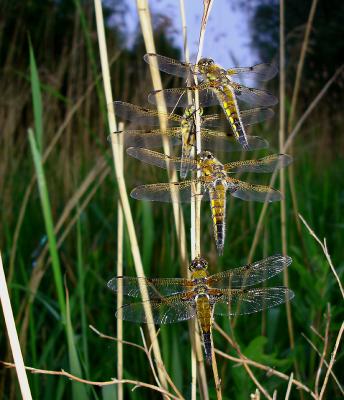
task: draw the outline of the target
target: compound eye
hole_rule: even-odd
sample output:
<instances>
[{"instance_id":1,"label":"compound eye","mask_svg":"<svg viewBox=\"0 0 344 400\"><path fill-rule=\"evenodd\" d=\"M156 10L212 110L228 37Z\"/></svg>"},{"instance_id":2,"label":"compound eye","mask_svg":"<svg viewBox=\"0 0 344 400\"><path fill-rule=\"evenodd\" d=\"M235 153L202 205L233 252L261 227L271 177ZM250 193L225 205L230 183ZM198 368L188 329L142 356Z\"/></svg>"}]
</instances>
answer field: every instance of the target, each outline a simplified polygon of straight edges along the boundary
<instances>
[{"instance_id":1,"label":"compound eye","mask_svg":"<svg viewBox=\"0 0 344 400\"><path fill-rule=\"evenodd\" d=\"M209 153L207 156L208 159L211 159L212 157L211 153L210 155Z\"/></svg>"}]
</instances>

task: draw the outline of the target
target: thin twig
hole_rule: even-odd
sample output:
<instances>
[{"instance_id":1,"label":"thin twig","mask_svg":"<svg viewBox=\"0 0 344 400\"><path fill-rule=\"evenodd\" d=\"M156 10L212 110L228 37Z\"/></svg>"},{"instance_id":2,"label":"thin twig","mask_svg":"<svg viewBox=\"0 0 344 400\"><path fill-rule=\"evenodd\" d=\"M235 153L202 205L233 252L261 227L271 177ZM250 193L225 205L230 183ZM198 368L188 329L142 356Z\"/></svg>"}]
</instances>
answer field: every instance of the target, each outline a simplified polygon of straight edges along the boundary
<instances>
[{"instance_id":1,"label":"thin twig","mask_svg":"<svg viewBox=\"0 0 344 400\"><path fill-rule=\"evenodd\" d=\"M319 395L319 386L320 378L327 351L329 334L330 321L331 317L330 312L330 305L328 302L327 308L326 323L324 340L323 349L320 359L319 365L316 376L315 383L315 393L318 397Z\"/></svg>"},{"instance_id":2,"label":"thin twig","mask_svg":"<svg viewBox=\"0 0 344 400\"><path fill-rule=\"evenodd\" d=\"M247 357L243 355L238 344L228 336L226 332L220 328L219 324L214 323L214 326L220 333L230 344L236 351L240 358L245 369L247 373L258 388L259 390L267 399L272 400L272 398L266 390L260 383L253 373L249 366L249 362L247 361L250 361Z\"/></svg>"},{"instance_id":3,"label":"thin twig","mask_svg":"<svg viewBox=\"0 0 344 400\"><path fill-rule=\"evenodd\" d=\"M244 361L240 356L238 349L235 345L234 341L229 337L225 331L221 329L219 325L215 322L214 326L219 333L224 337L233 348L237 351L240 358L234 357L223 352L217 349L214 351L218 354L225 358L238 363L243 364L251 365L262 370L266 371L269 375L273 375L278 377L286 381L289 381L289 376L281 372L276 370L273 368L260 363L254 361L245 357ZM295 385L300 389L302 389L310 394L313 398L317 398L316 397L312 390L301 382L293 378L293 384Z\"/></svg>"},{"instance_id":4,"label":"thin twig","mask_svg":"<svg viewBox=\"0 0 344 400\"><path fill-rule=\"evenodd\" d=\"M0 296L2 308L9 340L12 353L15 364L11 364L16 368L17 375L22 396L24 400L32 400L32 398L27 376L25 369L24 362L21 350L14 318L5 276L2 259L1 252L0 255Z\"/></svg>"},{"instance_id":5,"label":"thin twig","mask_svg":"<svg viewBox=\"0 0 344 400\"><path fill-rule=\"evenodd\" d=\"M41 369L37 369L32 367L25 366L25 369L29 371L34 374L40 374L49 375L62 376L66 377L71 380L93 386L101 387L113 385L116 385L120 383L125 384L131 384L136 386L134 387L143 387L148 388L161 393L173 399L180 400L180 398L172 394L166 390L157 386L143 382L135 380L125 379L120 380L113 378L108 381L93 381L84 379L76 376L64 370L58 371ZM8 368L15 368L15 364L7 362L0 361L1 364Z\"/></svg>"},{"instance_id":6,"label":"thin twig","mask_svg":"<svg viewBox=\"0 0 344 400\"><path fill-rule=\"evenodd\" d=\"M299 214L299 216L301 220L304 224L308 230L309 232L319 244L320 245L327 260L336 279L340 289L343 298L344 300L344 290L342 284L336 271L333 265L330 254L329 253L327 247L326 238L325 240L325 237L323 242L318 238L314 232L310 227L301 214Z\"/></svg>"},{"instance_id":7,"label":"thin twig","mask_svg":"<svg viewBox=\"0 0 344 400\"><path fill-rule=\"evenodd\" d=\"M316 352L319 356L320 357L321 357L321 353L320 352L311 340L303 333L301 333L301 334L309 344ZM332 369L331 371L331 375L333 378L342 394L343 398L344 396L344 390ZM327 368L329 367L329 365L325 359L324 362L324 363Z\"/></svg>"},{"instance_id":8,"label":"thin twig","mask_svg":"<svg viewBox=\"0 0 344 400\"><path fill-rule=\"evenodd\" d=\"M337 337L334 349L331 355L331 359L324 379L323 386L322 386L320 394L319 399L320 400L323 398L326 388L329 376L334 364L337 351L338 350L341 339L344 329L344 323L342 323L340 330Z\"/></svg>"}]
</instances>

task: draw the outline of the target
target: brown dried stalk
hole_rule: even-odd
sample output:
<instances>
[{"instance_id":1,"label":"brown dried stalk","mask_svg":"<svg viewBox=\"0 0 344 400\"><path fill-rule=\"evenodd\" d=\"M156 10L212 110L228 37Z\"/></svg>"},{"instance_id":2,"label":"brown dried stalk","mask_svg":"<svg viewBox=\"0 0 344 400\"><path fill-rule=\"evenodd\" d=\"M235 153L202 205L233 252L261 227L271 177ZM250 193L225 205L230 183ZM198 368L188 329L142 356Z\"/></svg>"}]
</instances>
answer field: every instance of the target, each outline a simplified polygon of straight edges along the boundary
<instances>
[{"instance_id":1,"label":"brown dried stalk","mask_svg":"<svg viewBox=\"0 0 344 400\"><path fill-rule=\"evenodd\" d=\"M63 376L73 381L93 386L101 387L113 385L116 385L120 383L125 384L131 384L135 387L131 390L134 390L138 387L143 387L148 388L161 393L169 398L178 400L182 399L172 394L166 390L157 386L143 382L135 380L125 379L120 380L113 378L108 381L93 381L84 379L76 376L64 370L58 371L41 369L37 369L32 367L25 366L26 370L34 374L53 375L59 376ZM15 368L15 364L7 362L0 361L1 364L8 368Z\"/></svg>"},{"instance_id":2,"label":"brown dried stalk","mask_svg":"<svg viewBox=\"0 0 344 400\"><path fill-rule=\"evenodd\" d=\"M94 0L97 30L104 87L105 94L108 110L108 120L111 136L111 141L116 178L121 202L129 236L134 263L137 276L144 277L144 272L136 235L135 229L128 198L123 171L120 161L120 154L118 140L117 136L112 133L117 131L117 126L114 112L112 92L106 43L104 23L101 0ZM163 365L159 344L156 338L156 331L154 326L150 304L147 300L149 299L148 292L146 286L142 284L140 288L141 295L144 302L144 308L148 323L147 327L152 344L155 357L160 365ZM167 382L163 370L159 367L158 372L160 381L163 387L167 388Z\"/></svg>"}]
</instances>

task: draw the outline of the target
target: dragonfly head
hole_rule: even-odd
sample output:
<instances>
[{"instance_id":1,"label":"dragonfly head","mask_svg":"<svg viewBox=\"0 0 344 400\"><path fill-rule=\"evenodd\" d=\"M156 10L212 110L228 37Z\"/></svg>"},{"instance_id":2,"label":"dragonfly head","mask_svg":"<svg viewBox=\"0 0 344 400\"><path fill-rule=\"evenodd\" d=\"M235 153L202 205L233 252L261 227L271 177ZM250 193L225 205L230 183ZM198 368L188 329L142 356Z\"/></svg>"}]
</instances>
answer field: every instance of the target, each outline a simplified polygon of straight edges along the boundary
<instances>
[{"instance_id":1,"label":"dragonfly head","mask_svg":"<svg viewBox=\"0 0 344 400\"><path fill-rule=\"evenodd\" d=\"M198 64L197 64L200 71L202 73L206 72L206 71L210 66L214 65L214 60L213 60L209 58L203 58L199 60Z\"/></svg>"},{"instance_id":2,"label":"dragonfly head","mask_svg":"<svg viewBox=\"0 0 344 400\"><path fill-rule=\"evenodd\" d=\"M199 156L200 161L204 162L206 161L210 161L215 159L214 155L209 151L202 151Z\"/></svg>"},{"instance_id":3,"label":"dragonfly head","mask_svg":"<svg viewBox=\"0 0 344 400\"><path fill-rule=\"evenodd\" d=\"M204 258L200 257L196 257L191 263L189 266L189 270L192 272L194 272L198 270L206 270L208 267L208 263Z\"/></svg>"}]
</instances>

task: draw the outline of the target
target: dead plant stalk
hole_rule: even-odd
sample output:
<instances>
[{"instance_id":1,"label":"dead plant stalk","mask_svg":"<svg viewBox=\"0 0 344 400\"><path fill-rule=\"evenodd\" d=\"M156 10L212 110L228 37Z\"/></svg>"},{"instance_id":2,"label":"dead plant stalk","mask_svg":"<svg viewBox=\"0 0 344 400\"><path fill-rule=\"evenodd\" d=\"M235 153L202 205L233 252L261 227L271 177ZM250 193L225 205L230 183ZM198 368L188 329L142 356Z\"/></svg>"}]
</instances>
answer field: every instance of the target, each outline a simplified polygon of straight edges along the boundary
<instances>
[{"instance_id":1,"label":"dead plant stalk","mask_svg":"<svg viewBox=\"0 0 344 400\"><path fill-rule=\"evenodd\" d=\"M118 186L120 198L127 227L135 268L138 277L145 277L135 229L128 198L123 171L120 160L120 151L117 136L112 133L117 131L117 127L114 110L108 59L105 35L104 23L101 0L94 0L99 48L104 88L107 106L107 113L109 126L111 137L111 141L116 178ZM148 323L147 327L153 347L154 356L159 364L163 365L159 344L156 338L156 331L153 322L151 307L147 300L149 299L147 289L144 285L140 285L141 295L145 305L144 308ZM158 368L158 373L161 384L163 388L167 388L167 383L165 375L161 368Z\"/></svg>"}]
</instances>

